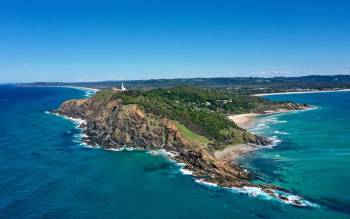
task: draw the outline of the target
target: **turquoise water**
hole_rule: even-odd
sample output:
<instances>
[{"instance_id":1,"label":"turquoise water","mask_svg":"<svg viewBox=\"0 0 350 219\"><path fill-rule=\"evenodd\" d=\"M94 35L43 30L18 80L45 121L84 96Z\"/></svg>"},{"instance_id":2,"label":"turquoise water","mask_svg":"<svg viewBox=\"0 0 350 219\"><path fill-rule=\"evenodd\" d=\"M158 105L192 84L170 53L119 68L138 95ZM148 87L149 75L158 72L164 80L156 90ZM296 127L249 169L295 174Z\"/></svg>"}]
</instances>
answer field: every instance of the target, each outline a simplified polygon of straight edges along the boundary
<instances>
[{"instance_id":1,"label":"turquoise water","mask_svg":"<svg viewBox=\"0 0 350 219\"><path fill-rule=\"evenodd\" d=\"M272 136L276 135L282 141L272 148L261 150L245 158L243 164L257 172L262 181L273 182L291 190L312 202L317 204L321 207L298 208L273 200L268 200L213 187L207 187L197 183L189 176L181 174L178 166L164 157L138 151L129 151L117 152L85 147L79 143L79 129L70 121L44 112L58 107L61 102L67 99L84 97L85 92L67 88L38 88L6 86L0 86L0 218L181 218L349 218L350 213L349 188L350 171L346 171L350 163L349 110L350 93L309 94L268 97L275 99L289 99L318 105L320 109L299 113L281 115L267 123L268 127L257 131ZM278 130L289 134L274 134Z\"/></svg>"},{"instance_id":2,"label":"turquoise water","mask_svg":"<svg viewBox=\"0 0 350 219\"><path fill-rule=\"evenodd\" d=\"M320 205L324 209L338 211L328 214L333 218L349 217L350 211L350 172L348 168L350 167L350 92L337 92L331 93L294 94L269 96L267 98L277 101L291 101L311 104L318 107L315 109L307 111L260 117L252 129L254 132L272 137L278 141L281 140L276 146L271 149L259 150L256 154L248 156L244 159L244 163L257 172L265 181L276 184L296 192Z\"/></svg>"}]
</instances>

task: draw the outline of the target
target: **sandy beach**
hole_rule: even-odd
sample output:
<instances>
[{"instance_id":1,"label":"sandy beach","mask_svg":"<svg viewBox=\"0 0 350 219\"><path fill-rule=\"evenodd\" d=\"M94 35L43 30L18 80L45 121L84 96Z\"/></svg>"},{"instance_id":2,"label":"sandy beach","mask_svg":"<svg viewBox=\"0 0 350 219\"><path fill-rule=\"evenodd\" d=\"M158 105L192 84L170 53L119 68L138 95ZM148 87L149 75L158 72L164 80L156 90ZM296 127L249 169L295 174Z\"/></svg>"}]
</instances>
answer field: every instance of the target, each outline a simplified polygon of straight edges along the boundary
<instances>
[{"instance_id":1,"label":"sandy beach","mask_svg":"<svg viewBox=\"0 0 350 219\"><path fill-rule=\"evenodd\" d=\"M260 146L245 144L237 144L239 145L234 145L227 147L223 150L217 151L214 152L214 156L218 159L223 160L230 162L233 162L242 155L245 154L246 154L258 148Z\"/></svg>"},{"instance_id":2,"label":"sandy beach","mask_svg":"<svg viewBox=\"0 0 350 219\"><path fill-rule=\"evenodd\" d=\"M253 120L256 116L260 115L261 114L253 113L248 113L244 114L232 115L228 116L229 119L235 123L240 127L246 129L250 126Z\"/></svg>"},{"instance_id":3,"label":"sandy beach","mask_svg":"<svg viewBox=\"0 0 350 219\"><path fill-rule=\"evenodd\" d=\"M244 144L237 144L239 145L234 145L227 147L223 150L219 151L215 151L214 156L218 159L233 162L239 157L244 154L246 154L260 147L256 145ZM279 109L277 110L270 110L266 111L263 113L249 113L233 115L228 116L228 118L242 128L247 129L251 126L254 120L257 116L264 115L268 115L281 113L285 113L293 111L294 110Z\"/></svg>"},{"instance_id":4,"label":"sandy beach","mask_svg":"<svg viewBox=\"0 0 350 219\"><path fill-rule=\"evenodd\" d=\"M283 113L293 112L295 110L278 109L276 110L269 110L265 111L262 113L247 113L243 114L229 115L228 118L240 127L246 129L248 129L252 124L252 123L257 116L266 115L276 114ZM305 108L304 110L308 109L312 109L314 107L308 107L310 108Z\"/></svg>"},{"instance_id":5,"label":"sandy beach","mask_svg":"<svg viewBox=\"0 0 350 219\"><path fill-rule=\"evenodd\" d=\"M241 155L246 154L258 148L258 146L256 145L244 144L237 144L239 145L234 145L226 147L225 149L216 151L215 150L214 155L217 159L224 160L230 162L235 162L235 160L241 156ZM232 115L228 116L229 119L235 123L240 127L246 129L250 127L256 116L260 115L262 114L254 113L245 113L247 114L242 114Z\"/></svg>"},{"instance_id":6,"label":"sandy beach","mask_svg":"<svg viewBox=\"0 0 350 219\"><path fill-rule=\"evenodd\" d=\"M349 92L350 90L350 89L340 89L336 90L318 90L302 91L297 91L283 92L267 93L255 94L251 96L263 96L280 95L297 94L301 94L314 93L322 93L339 92Z\"/></svg>"}]
</instances>

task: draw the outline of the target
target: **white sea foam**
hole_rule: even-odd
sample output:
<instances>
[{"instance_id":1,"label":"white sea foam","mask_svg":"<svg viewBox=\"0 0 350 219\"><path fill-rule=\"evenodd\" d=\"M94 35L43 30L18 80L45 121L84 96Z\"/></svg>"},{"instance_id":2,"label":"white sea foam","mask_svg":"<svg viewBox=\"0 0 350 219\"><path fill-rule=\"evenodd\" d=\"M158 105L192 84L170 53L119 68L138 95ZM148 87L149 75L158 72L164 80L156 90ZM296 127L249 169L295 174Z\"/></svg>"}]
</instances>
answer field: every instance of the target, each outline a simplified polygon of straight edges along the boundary
<instances>
[{"instance_id":1,"label":"white sea foam","mask_svg":"<svg viewBox=\"0 0 350 219\"><path fill-rule=\"evenodd\" d=\"M76 125L75 128L81 131L79 132L81 133L75 134L73 136L73 142L78 144L81 146L88 148L100 148L97 146L88 145L85 140L85 139L89 138L87 137L89 136L82 132L86 130L85 126L83 129L82 125L87 125L87 123L85 120L77 118L70 117L56 113L46 111L44 113L46 114L50 114L61 117L62 118L68 120L72 122Z\"/></svg>"},{"instance_id":2,"label":"white sea foam","mask_svg":"<svg viewBox=\"0 0 350 219\"><path fill-rule=\"evenodd\" d=\"M82 133L80 137L83 138L89 138L87 137L89 136L84 133Z\"/></svg>"},{"instance_id":3,"label":"white sea foam","mask_svg":"<svg viewBox=\"0 0 350 219\"><path fill-rule=\"evenodd\" d=\"M116 148L106 148L106 150L118 152L125 151L143 151L143 149L141 148L134 147L122 146L124 147Z\"/></svg>"},{"instance_id":4,"label":"white sea foam","mask_svg":"<svg viewBox=\"0 0 350 219\"><path fill-rule=\"evenodd\" d=\"M147 151L147 153L152 155L159 156L164 156L169 159L169 161L173 162L176 165L180 167L179 170L183 175L189 175L194 176L193 172L185 167L188 166L184 163L179 162L173 159L173 158L177 156L176 153L177 152L171 152L167 151L164 149L160 149L158 150L151 150Z\"/></svg>"},{"instance_id":5,"label":"white sea foam","mask_svg":"<svg viewBox=\"0 0 350 219\"><path fill-rule=\"evenodd\" d=\"M184 168L180 168L181 173L185 175L193 175L193 172L183 167Z\"/></svg>"},{"instance_id":6,"label":"white sea foam","mask_svg":"<svg viewBox=\"0 0 350 219\"><path fill-rule=\"evenodd\" d=\"M269 195L260 188L258 187L251 187L245 186L241 188L238 188L234 187L230 188L231 191L237 193L241 193L248 194L249 196L262 198L267 199L272 199L272 196Z\"/></svg>"},{"instance_id":7,"label":"white sea foam","mask_svg":"<svg viewBox=\"0 0 350 219\"><path fill-rule=\"evenodd\" d=\"M177 162L173 160L171 161L174 161L176 165L180 167L179 171L184 175L192 175L192 176L194 175L192 171L186 168L187 165L184 163Z\"/></svg>"},{"instance_id":8,"label":"white sea foam","mask_svg":"<svg viewBox=\"0 0 350 219\"><path fill-rule=\"evenodd\" d=\"M90 90L85 90L85 95L83 95L87 98L94 96L98 90L97 89L94 89Z\"/></svg>"},{"instance_id":9,"label":"white sea foam","mask_svg":"<svg viewBox=\"0 0 350 219\"><path fill-rule=\"evenodd\" d=\"M276 136L273 136L269 138L272 142L272 144L267 146L268 147L273 147L277 145L279 145L277 144L283 141Z\"/></svg>"},{"instance_id":10,"label":"white sea foam","mask_svg":"<svg viewBox=\"0 0 350 219\"><path fill-rule=\"evenodd\" d=\"M278 198L277 199L282 201L283 202L287 204L298 205L296 206L307 207L318 207L320 206L316 204L306 200L299 196L291 194L277 190L273 190L274 194L278 197L282 197L286 198L286 200ZM297 203L299 204L296 204Z\"/></svg>"},{"instance_id":11,"label":"white sea foam","mask_svg":"<svg viewBox=\"0 0 350 219\"><path fill-rule=\"evenodd\" d=\"M264 123L261 123L256 126L258 127L266 127L268 126Z\"/></svg>"},{"instance_id":12,"label":"white sea foam","mask_svg":"<svg viewBox=\"0 0 350 219\"><path fill-rule=\"evenodd\" d=\"M73 87L69 87L72 88L84 91L85 92L84 97L88 98L94 96L96 93L97 92L100 90L92 88L81 87L77 87L71 86Z\"/></svg>"},{"instance_id":13,"label":"white sea foam","mask_svg":"<svg viewBox=\"0 0 350 219\"><path fill-rule=\"evenodd\" d=\"M69 120L73 122L74 124L79 125L79 128L81 125L85 125L88 123L85 120L78 118L69 117L64 115L60 115L62 114L47 111L43 112L46 114L50 114L58 116L67 120Z\"/></svg>"},{"instance_id":14,"label":"white sea foam","mask_svg":"<svg viewBox=\"0 0 350 219\"><path fill-rule=\"evenodd\" d=\"M102 148L98 145L95 145L93 146L86 143L85 143L80 144L85 148L94 149L100 149Z\"/></svg>"},{"instance_id":15,"label":"white sea foam","mask_svg":"<svg viewBox=\"0 0 350 219\"><path fill-rule=\"evenodd\" d=\"M269 193L265 191L261 188L252 186L245 186L241 188L233 187L230 188L226 187L221 187L235 193L247 194L249 196L266 200L274 200L282 202L282 203L294 205L301 207L318 207L320 206L316 204L306 200L299 196L285 192L284 192L277 190L269 190L270 192ZM197 179L195 179L195 182L204 185L208 187L220 187L215 183L207 182L205 179L201 178Z\"/></svg>"},{"instance_id":16,"label":"white sea foam","mask_svg":"<svg viewBox=\"0 0 350 219\"><path fill-rule=\"evenodd\" d=\"M277 124L287 123L287 121L283 120L275 120L277 121L273 121L272 123Z\"/></svg>"},{"instance_id":17,"label":"white sea foam","mask_svg":"<svg viewBox=\"0 0 350 219\"><path fill-rule=\"evenodd\" d=\"M174 162L176 165L180 167L179 171L184 175L194 175L192 171L186 168L187 165L185 163L181 163L176 161L173 159L176 155L176 153L174 152L170 152L163 149L158 149L160 150L151 150L146 153L148 153L152 155L159 156L163 156L167 157L170 161Z\"/></svg>"},{"instance_id":18,"label":"white sea foam","mask_svg":"<svg viewBox=\"0 0 350 219\"><path fill-rule=\"evenodd\" d=\"M45 111L46 114L50 114L58 116L67 120L69 120L73 122L73 123L77 125L77 128L82 128L79 126L83 125L86 125L87 124L86 120L81 119L79 118L75 118L59 114L60 113L56 113Z\"/></svg>"},{"instance_id":19,"label":"white sea foam","mask_svg":"<svg viewBox=\"0 0 350 219\"><path fill-rule=\"evenodd\" d=\"M227 189L232 192L237 193L246 194L249 196L266 200L274 200L282 202L282 203L294 205L301 207L318 207L320 206L316 204L306 200L299 196L284 192L277 190L270 190L271 193L265 192L262 188L251 186L245 186L241 188L233 187L230 188L226 187L222 187L223 189ZM195 179L195 182L210 187L220 187L215 183L207 182L205 179L201 178L197 179Z\"/></svg>"},{"instance_id":20,"label":"white sea foam","mask_svg":"<svg viewBox=\"0 0 350 219\"><path fill-rule=\"evenodd\" d=\"M67 117L68 119L73 121L75 124L80 125L86 125L87 123L85 120L78 118Z\"/></svg>"},{"instance_id":21,"label":"white sea foam","mask_svg":"<svg viewBox=\"0 0 350 219\"><path fill-rule=\"evenodd\" d=\"M86 137L87 138L89 137L84 133L82 133L83 129L79 127L81 126L79 124L76 128L80 129L81 133L75 134L72 136L74 137L73 142L79 144L80 146L89 147L89 146L85 141ZM92 145L91 147L93 147Z\"/></svg>"},{"instance_id":22,"label":"white sea foam","mask_svg":"<svg viewBox=\"0 0 350 219\"><path fill-rule=\"evenodd\" d=\"M262 121L269 122L273 122L278 120L278 118L274 116L272 117L273 116L268 116L266 117L261 119Z\"/></svg>"},{"instance_id":23,"label":"white sea foam","mask_svg":"<svg viewBox=\"0 0 350 219\"><path fill-rule=\"evenodd\" d=\"M272 133L276 134L285 135L289 135L289 133L280 131L278 130L277 130Z\"/></svg>"},{"instance_id":24,"label":"white sea foam","mask_svg":"<svg viewBox=\"0 0 350 219\"><path fill-rule=\"evenodd\" d=\"M259 127L263 126L264 127L268 127L269 122L270 123L275 124L287 123L287 121L285 120L279 120L278 117L265 117L267 118L262 118L258 124L257 126Z\"/></svg>"},{"instance_id":25,"label":"white sea foam","mask_svg":"<svg viewBox=\"0 0 350 219\"><path fill-rule=\"evenodd\" d=\"M258 131L263 130L267 127L257 127L255 128L250 128L249 131L253 133L257 134Z\"/></svg>"},{"instance_id":26,"label":"white sea foam","mask_svg":"<svg viewBox=\"0 0 350 219\"><path fill-rule=\"evenodd\" d=\"M289 133L287 132L282 132L278 130L277 130L273 132L274 134L283 135L289 135Z\"/></svg>"},{"instance_id":27,"label":"white sea foam","mask_svg":"<svg viewBox=\"0 0 350 219\"><path fill-rule=\"evenodd\" d=\"M288 122L284 120L279 120L279 116L277 115L269 115L271 116L266 116L261 118L257 121L256 125L249 129L249 131L255 134L262 135L264 135L264 130L270 128L269 124L275 124L284 123ZM275 134L278 134L268 138L272 141L272 144L264 147L271 147L275 146L282 141L279 139L277 135L286 135L290 133L283 132L277 131L272 132Z\"/></svg>"},{"instance_id":28,"label":"white sea foam","mask_svg":"<svg viewBox=\"0 0 350 219\"><path fill-rule=\"evenodd\" d=\"M270 194L266 192L262 189L258 187L246 186L245 186L241 188L230 188L231 191L237 193L241 193L246 194L252 197L259 198L267 200L277 200L282 202L286 204L297 205L295 206L306 207L319 207L318 205L310 202L306 200L299 196L291 194L277 190L269 190L273 193L271 194Z\"/></svg>"},{"instance_id":29,"label":"white sea foam","mask_svg":"<svg viewBox=\"0 0 350 219\"><path fill-rule=\"evenodd\" d=\"M203 185L210 187L217 187L219 186L215 183L213 183L205 181L205 179L195 179L195 183L196 182Z\"/></svg>"},{"instance_id":30,"label":"white sea foam","mask_svg":"<svg viewBox=\"0 0 350 219\"><path fill-rule=\"evenodd\" d=\"M73 86L45 86L48 87L57 87L70 88L80 90L85 92L84 97L88 97L87 98L92 96L97 92L101 90L98 89L85 87ZM44 85L43 87L45 87Z\"/></svg>"},{"instance_id":31,"label":"white sea foam","mask_svg":"<svg viewBox=\"0 0 350 219\"><path fill-rule=\"evenodd\" d=\"M175 153L170 152L165 150L166 149L160 149L158 150L149 150L148 153L154 155L160 155L164 156L169 157L171 158L176 156Z\"/></svg>"}]
</instances>

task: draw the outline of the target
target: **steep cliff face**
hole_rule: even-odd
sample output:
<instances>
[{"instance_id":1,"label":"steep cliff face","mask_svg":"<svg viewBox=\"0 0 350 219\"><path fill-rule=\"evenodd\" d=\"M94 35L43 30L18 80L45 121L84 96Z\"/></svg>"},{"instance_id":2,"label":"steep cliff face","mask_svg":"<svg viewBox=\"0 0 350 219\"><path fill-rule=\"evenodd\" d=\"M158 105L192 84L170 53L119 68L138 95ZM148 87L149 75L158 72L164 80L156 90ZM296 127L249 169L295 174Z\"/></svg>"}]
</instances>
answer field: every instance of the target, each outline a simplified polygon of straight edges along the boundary
<instances>
[{"instance_id":1,"label":"steep cliff face","mask_svg":"<svg viewBox=\"0 0 350 219\"><path fill-rule=\"evenodd\" d=\"M177 130L175 125L165 118L161 119L157 119L151 115L147 115L135 105L122 105L118 100L104 101L99 101L93 98L86 100L73 100L65 102L58 110L59 113L75 118L81 118L87 121L87 128L91 143L108 148L119 148L124 146L141 148L146 149L155 149L170 148L183 143L183 139L177 134Z\"/></svg>"},{"instance_id":2,"label":"steep cliff face","mask_svg":"<svg viewBox=\"0 0 350 219\"><path fill-rule=\"evenodd\" d=\"M166 118L159 118L151 114L145 114L137 105L124 105L117 100L102 101L92 98L85 100L71 100L63 103L57 112L70 117L83 119L87 121L86 129L86 133L89 137L85 140L91 145L98 145L105 148L120 148L124 146L141 148L146 150L163 149L174 154L173 159L186 164L188 169L192 171L196 176L207 179L205 181L217 183L222 186L233 187L231 186L240 187L249 184L250 175L238 166L215 158L205 145L195 144L183 137L182 133L178 130L176 125L170 120Z\"/></svg>"}]
</instances>

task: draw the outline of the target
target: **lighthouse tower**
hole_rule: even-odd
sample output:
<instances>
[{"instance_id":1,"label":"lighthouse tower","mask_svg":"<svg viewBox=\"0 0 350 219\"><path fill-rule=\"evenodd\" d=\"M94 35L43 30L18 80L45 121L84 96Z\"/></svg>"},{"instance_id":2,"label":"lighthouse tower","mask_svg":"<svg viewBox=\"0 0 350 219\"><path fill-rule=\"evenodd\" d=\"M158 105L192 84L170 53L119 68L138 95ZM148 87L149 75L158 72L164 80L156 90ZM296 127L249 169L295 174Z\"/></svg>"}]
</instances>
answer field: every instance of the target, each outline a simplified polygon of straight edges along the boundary
<instances>
[{"instance_id":1,"label":"lighthouse tower","mask_svg":"<svg viewBox=\"0 0 350 219\"><path fill-rule=\"evenodd\" d=\"M123 92L127 90L124 86L123 82L121 85L121 88L113 87L112 88L113 91L118 93L119 92Z\"/></svg>"},{"instance_id":2,"label":"lighthouse tower","mask_svg":"<svg viewBox=\"0 0 350 219\"><path fill-rule=\"evenodd\" d=\"M122 81L121 89L122 91L126 91L126 87L125 89L124 85Z\"/></svg>"}]
</instances>

